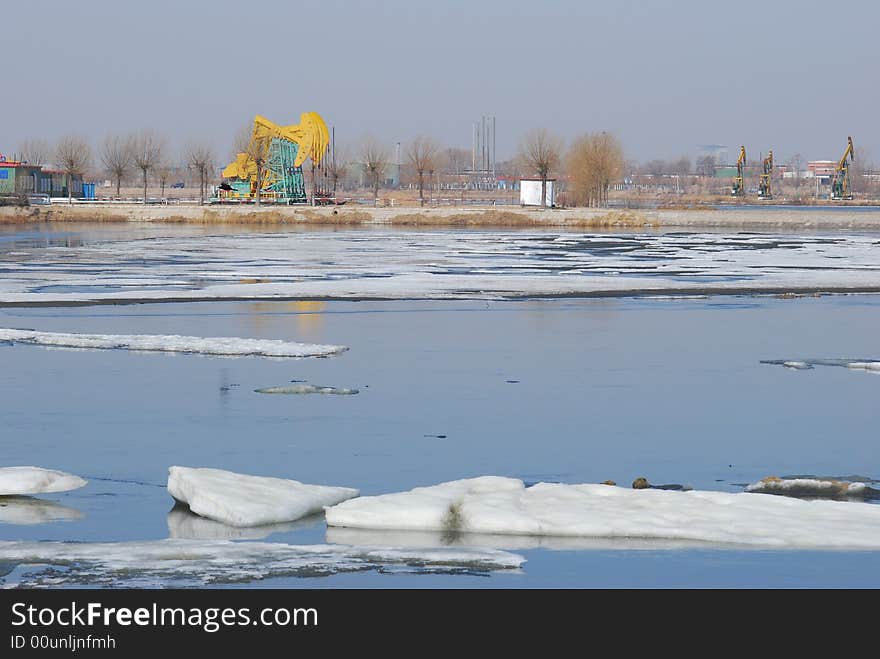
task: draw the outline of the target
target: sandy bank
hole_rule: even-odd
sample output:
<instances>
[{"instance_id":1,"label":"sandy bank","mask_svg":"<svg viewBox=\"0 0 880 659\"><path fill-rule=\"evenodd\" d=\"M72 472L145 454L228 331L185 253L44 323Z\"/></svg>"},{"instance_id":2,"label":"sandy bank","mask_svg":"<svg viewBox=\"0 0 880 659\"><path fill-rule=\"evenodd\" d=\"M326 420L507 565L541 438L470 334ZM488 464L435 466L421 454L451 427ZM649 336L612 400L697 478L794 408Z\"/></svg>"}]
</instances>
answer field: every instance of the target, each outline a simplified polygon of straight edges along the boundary
<instances>
[{"instance_id":1,"label":"sandy bank","mask_svg":"<svg viewBox=\"0 0 880 659\"><path fill-rule=\"evenodd\" d=\"M47 207L0 208L0 224L52 222L156 222L206 224L242 224L365 225L412 227L552 227L577 229L600 228L746 228L772 230L785 229L851 229L880 230L880 210L843 210L839 208L782 209L690 210L528 209L517 206L499 207L398 208L358 206L309 208L285 206L266 207L159 205L124 204L101 206L82 204L59 204Z\"/></svg>"}]
</instances>

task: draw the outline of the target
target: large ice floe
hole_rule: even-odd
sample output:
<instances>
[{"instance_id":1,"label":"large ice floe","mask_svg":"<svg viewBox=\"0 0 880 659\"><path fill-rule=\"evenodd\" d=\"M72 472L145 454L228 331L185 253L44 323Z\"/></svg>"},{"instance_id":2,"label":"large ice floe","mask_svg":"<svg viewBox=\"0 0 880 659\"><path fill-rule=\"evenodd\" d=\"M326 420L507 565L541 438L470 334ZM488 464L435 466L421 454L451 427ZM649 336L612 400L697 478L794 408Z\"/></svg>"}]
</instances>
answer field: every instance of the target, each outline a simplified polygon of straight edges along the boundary
<instances>
[{"instance_id":1,"label":"large ice floe","mask_svg":"<svg viewBox=\"0 0 880 659\"><path fill-rule=\"evenodd\" d=\"M526 561L522 556L499 550L452 548L407 549L390 547L356 547L336 545L291 545L279 543L177 540L107 543L23 542L0 542L0 563L23 567L22 575L12 574L5 578L7 585L23 587L51 587L68 584L86 584L92 586L154 587L158 585L194 585L250 581L276 577L319 577L345 572L371 570L417 572L486 572L517 569Z\"/></svg>"},{"instance_id":2,"label":"large ice floe","mask_svg":"<svg viewBox=\"0 0 880 659\"><path fill-rule=\"evenodd\" d=\"M269 477L246 475L218 469L171 466L169 470L167 489L174 499L188 506L191 511L197 514L231 526L246 527L289 522L321 511L325 508L356 496L360 493L354 488L303 484L299 481Z\"/></svg>"},{"instance_id":3,"label":"large ice floe","mask_svg":"<svg viewBox=\"0 0 880 659\"><path fill-rule=\"evenodd\" d=\"M77 489L86 485L87 481L75 475L60 471L31 466L14 466L10 467L0 467L0 496L17 495L26 495L62 492Z\"/></svg>"},{"instance_id":4,"label":"large ice floe","mask_svg":"<svg viewBox=\"0 0 880 659\"><path fill-rule=\"evenodd\" d=\"M527 487L519 479L485 476L383 495L359 497L325 509L328 526L381 530L405 530L439 532L451 536L462 533L608 538L656 539L771 548L880 550L880 506L866 503L795 499L764 494L646 489L637 490L602 484L572 484L540 483Z\"/></svg>"},{"instance_id":5,"label":"large ice floe","mask_svg":"<svg viewBox=\"0 0 880 659\"><path fill-rule=\"evenodd\" d=\"M252 356L296 358L333 355L347 350L347 346L333 345L308 344L278 340L229 337L197 337L173 335L116 335L65 333L15 329L0 329L0 340L9 340L14 342L56 347L90 349L123 349L135 351L150 351L201 354L219 356Z\"/></svg>"}]
</instances>

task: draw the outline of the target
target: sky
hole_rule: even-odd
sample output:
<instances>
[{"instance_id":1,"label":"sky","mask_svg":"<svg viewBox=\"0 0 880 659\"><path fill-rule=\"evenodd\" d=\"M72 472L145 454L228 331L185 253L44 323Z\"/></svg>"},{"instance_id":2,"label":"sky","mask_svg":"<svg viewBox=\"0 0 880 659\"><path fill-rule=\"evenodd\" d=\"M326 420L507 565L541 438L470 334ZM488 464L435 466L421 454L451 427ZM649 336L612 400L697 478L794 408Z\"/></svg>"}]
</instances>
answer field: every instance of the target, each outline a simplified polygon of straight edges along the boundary
<instances>
[{"instance_id":1,"label":"sky","mask_svg":"<svg viewBox=\"0 0 880 659\"><path fill-rule=\"evenodd\" d=\"M585 132L606 130L618 136L628 159L643 162L654 158L699 157L701 144L725 144L734 160L742 143L751 159L772 149L778 163L797 153L805 159L839 159L851 134L858 157L880 161L879 3L863 0L844 3L744 0L734 2L623 0L536 0L415 2L402 0L318 1L263 0L255 2L156 0L140 3L101 0L5 2L0 10L0 40L4 60L0 110L0 152L14 152L24 139L41 138L53 142L65 134L81 134L97 145L105 136L149 129L166 136L172 152L192 141L209 141L222 159L230 155L233 137L259 113L280 124L298 123L301 112L317 111L335 131L338 149L353 151L369 135L392 147L424 133L445 145L471 149L472 125L485 115L496 116L498 160L512 157L529 129L546 127L568 141Z\"/></svg>"}]
</instances>

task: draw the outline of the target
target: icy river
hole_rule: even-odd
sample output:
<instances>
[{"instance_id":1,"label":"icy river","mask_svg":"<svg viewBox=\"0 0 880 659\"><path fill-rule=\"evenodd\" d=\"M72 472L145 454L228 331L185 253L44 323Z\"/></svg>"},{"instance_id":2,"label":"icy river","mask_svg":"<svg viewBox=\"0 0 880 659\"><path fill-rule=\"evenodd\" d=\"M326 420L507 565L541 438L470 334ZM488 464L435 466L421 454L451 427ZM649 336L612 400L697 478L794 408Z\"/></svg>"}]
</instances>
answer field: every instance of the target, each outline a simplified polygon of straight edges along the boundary
<instances>
[{"instance_id":1,"label":"icy river","mask_svg":"<svg viewBox=\"0 0 880 659\"><path fill-rule=\"evenodd\" d=\"M0 497L0 586L122 586L431 588L880 587L880 529L869 527L862 543L820 548L795 532L774 547L753 517L735 518L731 538L762 532L762 543L717 542L704 519L664 517L648 508L624 508L629 530L602 535L437 534L328 526L323 513L269 526L233 527L195 515L174 501L166 488L170 466L204 467L357 489L363 498L489 475L535 484L596 484L610 479L629 492L635 478L677 487L662 494L737 493L768 475L858 481L880 489L877 435L880 345L880 235L865 233L607 233L314 230L82 225L6 227L0 238L0 466L32 465L76 474L89 482L83 488L28 497ZM326 352L277 354L248 340L340 347ZM844 513L877 502L835 501Z\"/></svg>"}]
</instances>

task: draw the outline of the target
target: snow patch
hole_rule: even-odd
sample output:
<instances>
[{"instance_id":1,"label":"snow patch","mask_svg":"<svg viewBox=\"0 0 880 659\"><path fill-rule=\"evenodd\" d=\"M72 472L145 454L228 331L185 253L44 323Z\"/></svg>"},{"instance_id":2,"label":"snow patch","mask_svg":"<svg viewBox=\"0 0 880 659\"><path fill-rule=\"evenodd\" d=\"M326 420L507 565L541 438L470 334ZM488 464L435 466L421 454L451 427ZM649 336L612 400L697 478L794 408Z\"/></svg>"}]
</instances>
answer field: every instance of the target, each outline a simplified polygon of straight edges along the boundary
<instances>
[{"instance_id":1,"label":"snow patch","mask_svg":"<svg viewBox=\"0 0 880 659\"><path fill-rule=\"evenodd\" d=\"M526 488L521 480L483 476L385 495L360 497L326 509L327 525L371 529L435 531L451 537L461 533L506 534L538 536L577 536L599 538L640 538L788 548L880 550L880 506L864 503L795 499L762 494L625 488L600 484L575 484L540 483Z\"/></svg>"},{"instance_id":2,"label":"snow patch","mask_svg":"<svg viewBox=\"0 0 880 659\"><path fill-rule=\"evenodd\" d=\"M167 490L176 500L188 505L191 511L197 514L231 526L240 527L258 526L292 521L321 511L324 507L333 505L359 495L358 489L304 484L294 480L240 474L219 469L172 466L169 470Z\"/></svg>"},{"instance_id":3,"label":"snow patch","mask_svg":"<svg viewBox=\"0 0 880 659\"><path fill-rule=\"evenodd\" d=\"M29 466L0 467L0 496L9 495L25 495L68 491L86 486L87 481L77 476L65 472Z\"/></svg>"},{"instance_id":4,"label":"snow patch","mask_svg":"<svg viewBox=\"0 0 880 659\"><path fill-rule=\"evenodd\" d=\"M279 340L230 337L196 337L173 335L114 335L62 333L12 329L0 329L0 340L47 346L88 349L123 349L127 350L190 353L220 356L255 356L295 358L336 354L347 350L347 346L297 343Z\"/></svg>"}]
</instances>

